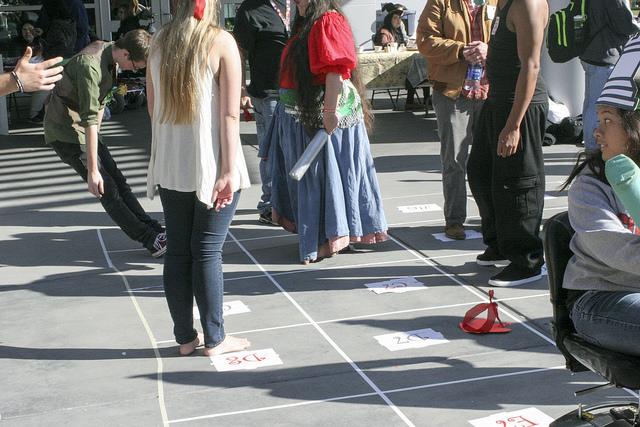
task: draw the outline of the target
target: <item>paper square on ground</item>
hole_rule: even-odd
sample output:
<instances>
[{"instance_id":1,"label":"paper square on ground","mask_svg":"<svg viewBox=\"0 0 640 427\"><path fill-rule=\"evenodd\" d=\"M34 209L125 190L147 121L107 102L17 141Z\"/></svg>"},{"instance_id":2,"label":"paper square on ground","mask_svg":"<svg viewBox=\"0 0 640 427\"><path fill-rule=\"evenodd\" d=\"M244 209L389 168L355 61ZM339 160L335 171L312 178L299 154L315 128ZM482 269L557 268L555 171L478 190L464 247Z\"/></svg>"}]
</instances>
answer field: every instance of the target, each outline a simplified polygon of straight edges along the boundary
<instances>
[{"instance_id":1,"label":"paper square on ground","mask_svg":"<svg viewBox=\"0 0 640 427\"><path fill-rule=\"evenodd\" d=\"M429 328L424 329L381 335L373 337L382 345L391 351L395 351L416 348L420 348L449 342L441 333Z\"/></svg>"},{"instance_id":2,"label":"paper square on ground","mask_svg":"<svg viewBox=\"0 0 640 427\"><path fill-rule=\"evenodd\" d=\"M223 303L223 316L225 316L237 314L246 313L251 311L248 306L247 306L242 302L238 300L234 301ZM197 306L193 306L193 316L194 320L199 320L201 317Z\"/></svg>"},{"instance_id":3,"label":"paper square on ground","mask_svg":"<svg viewBox=\"0 0 640 427\"><path fill-rule=\"evenodd\" d=\"M465 232L466 240L477 239L478 239L482 238L482 234L479 232L475 230L465 230ZM433 237L443 242L447 242L456 241L455 239L451 239L447 237L444 233L435 233L437 234L433 234Z\"/></svg>"},{"instance_id":4,"label":"paper square on ground","mask_svg":"<svg viewBox=\"0 0 640 427\"><path fill-rule=\"evenodd\" d=\"M435 204L423 204L419 205L399 206L398 209L403 213L416 213L436 211L440 211L443 209L439 205Z\"/></svg>"},{"instance_id":5,"label":"paper square on ground","mask_svg":"<svg viewBox=\"0 0 640 427\"><path fill-rule=\"evenodd\" d=\"M555 420L535 407L531 407L525 409L508 412L504 412L486 417L469 421L469 423L475 427L494 427L498 426L507 427L530 427L534 426L539 427L547 427Z\"/></svg>"},{"instance_id":6,"label":"paper square on ground","mask_svg":"<svg viewBox=\"0 0 640 427\"><path fill-rule=\"evenodd\" d=\"M267 349L253 350L230 353L210 357L211 363L217 371L221 372L239 370L248 370L284 364L278 354L271 348Z\"/></svg>"},{"instance_id":7,"label":"paper square on ground","mask_svg":"<svg viewBox=\"0 0 640 427\"><path fill-rule=\"evenodd\" d=\"M392 293L403 293L411 291L423 290L428 288L423 283L415 279L415 277L399 277L401 278L396 278L385 281L365 284L367 288L377 294Z\"/></svg>"},{"instance_id":8,"label":"paper square on ground","mask_svg":"<svg viewBox=\"0 0 640 427\"><path fill-rule=\"evenodd\" d=\"M507 416L507 412L499 412L501 413L494 414L486 417L470 420L469 423L475 427L483 427L490 426L495 427L500 425L498 421L503 419Z\"/></svg>"},{"instance_id":9,"label":"paper square on ground","mask_svg":"<svg viewBox=\"0 0 640 427\"><path fill-rule=\"evenodd\" d=\"M246 306L243 302L239 300L234 300L236 301L231 301L223 303L223 316L252 312L251 311L248 306Z\"/></svg>"}]
</instances>

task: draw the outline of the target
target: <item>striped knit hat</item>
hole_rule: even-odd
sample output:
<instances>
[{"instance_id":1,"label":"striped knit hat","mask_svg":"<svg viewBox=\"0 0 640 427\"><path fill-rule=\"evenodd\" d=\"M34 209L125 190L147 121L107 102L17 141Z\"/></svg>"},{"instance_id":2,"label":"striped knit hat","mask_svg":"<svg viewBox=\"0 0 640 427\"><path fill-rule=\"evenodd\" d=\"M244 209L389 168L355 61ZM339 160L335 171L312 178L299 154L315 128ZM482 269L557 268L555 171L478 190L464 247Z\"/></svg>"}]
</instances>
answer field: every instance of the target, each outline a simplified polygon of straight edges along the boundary
<instances>
[{"instance_id":1,"label":"striped knit hat","mask_svg":"<svg viewBox=\"0 0 640 427\"><path fill-rule=\"evenodd\" d=\"M609 105L624 110L630 110L632 111L640 109L640 33L630 39L625 46L623 52L611 73L604 87L600 96L597 100L596 104L601 105Z\"/></svg>"}]
</instances>

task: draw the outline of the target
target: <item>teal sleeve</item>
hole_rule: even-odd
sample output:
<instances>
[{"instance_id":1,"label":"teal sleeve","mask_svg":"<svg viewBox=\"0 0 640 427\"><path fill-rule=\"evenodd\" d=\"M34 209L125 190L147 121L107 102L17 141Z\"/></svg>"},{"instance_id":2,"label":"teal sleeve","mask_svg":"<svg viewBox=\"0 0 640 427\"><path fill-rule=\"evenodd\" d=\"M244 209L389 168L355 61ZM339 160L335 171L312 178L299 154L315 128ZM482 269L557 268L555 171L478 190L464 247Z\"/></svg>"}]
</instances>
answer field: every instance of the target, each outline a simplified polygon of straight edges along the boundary
<instances>
[{"instance_id":1,"label":"teal sleeve","mask_svg":"<svg viewBox=\"0 0 640 427\"><path fill-rule=\"evenodd\" d=\"M98 124L98 112L102 108L99 100L100 90L99 85L101 77L100 65L89 58L80 58L78 65L78 71L76 75L76 80L80 121L80 126L85 127Z\"/></svg>"},{"instance_id":2,"label":"teal sleeve","mask_svg":"<svg viewBox=\"0 0 640 427\"><path fill-rule=\"evenodd\" d=\"M605 165L605 174L611 186L615 193L634 220L635 224L640 224L640 168L627 156L620 154L608 160Z\"/></svg>"}]
</instances>

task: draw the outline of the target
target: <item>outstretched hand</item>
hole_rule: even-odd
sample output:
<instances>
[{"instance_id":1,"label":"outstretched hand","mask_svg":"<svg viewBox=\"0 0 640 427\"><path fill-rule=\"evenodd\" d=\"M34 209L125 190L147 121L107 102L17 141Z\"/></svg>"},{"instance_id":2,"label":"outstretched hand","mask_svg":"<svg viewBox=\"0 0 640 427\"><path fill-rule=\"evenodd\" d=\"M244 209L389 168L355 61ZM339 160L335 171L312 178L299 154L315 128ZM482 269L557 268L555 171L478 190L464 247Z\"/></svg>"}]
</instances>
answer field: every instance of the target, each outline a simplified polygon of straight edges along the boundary
<instances>
[{"instance_id":1,"label":"outstretched hand","mask_svg":"<svg viewBox=\"0 0 640 427\"><path fill-rule=\"evenodd\" d=\"M33 54L31 47L27 47L24 54L17 63L14 71L22 83L25 92L30 92L44 90L50 90L54 88L56 82L62 78L63 67L55 65L61 62L64 58L58 57L39 63L31 63L29 62Z\"/></svg>"}]
</instances>

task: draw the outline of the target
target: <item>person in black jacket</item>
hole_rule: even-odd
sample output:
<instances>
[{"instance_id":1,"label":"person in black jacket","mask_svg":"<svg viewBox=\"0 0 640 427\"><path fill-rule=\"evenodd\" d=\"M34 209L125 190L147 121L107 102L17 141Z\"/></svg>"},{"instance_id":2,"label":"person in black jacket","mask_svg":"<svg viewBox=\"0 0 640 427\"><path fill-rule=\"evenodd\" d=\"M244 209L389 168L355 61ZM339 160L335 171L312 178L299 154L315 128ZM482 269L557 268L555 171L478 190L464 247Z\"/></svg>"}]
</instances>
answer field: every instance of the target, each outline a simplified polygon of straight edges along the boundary
<instances>
[{"instance_id":1,"label":"person in black jacket","mask_svg":"<svg viewBox=\"0 0 640 427\"><path fill-rule=\"evenodd\" d=\"M116 7L115 15L120 22L120 26L112 39L117 40L122 37L128 32L137 29L143 28L140 22L144 14L148 14L147 8L141 5L138 0L125 0L115 3Z\"/></svg>"},{"instance_id":2,"label":"person in black jacket","mask_svg":"<svg viewBox=\"0 0 640 427\"><path fill-rule=\"evenodd\" d=\"M17 57L22 56L25 51L26 47L31 47L33 51L33 56L38 56L42 54L42 39L36 35L35 22L30 20L26 20L21 23L16 39L11 40L7 55L9 57Z\"/></svg>"},{"instance_id":3,"label":"person in black jacket","mask_svg":"<svg viewBox=\"0 0 640 427\"><path fill-rule=\"evenodd\" d=\"M259 145L269 127L278 99L280 57L289 37L296 13L294 0L244 0L236 13L233 34L241 51L243 59L247 59L249 63L251 82L247 87L242 86L242 105L254 107L258 141ZM259 166L262 185L262 196L257 206L260 223L277 225L272 221L271 206L271 182L270 167L267 158L262 158Z\"/></svg>"},{"instance_id":4,"label":"person in black jacket","mask_svg":"<svg viewBox=\"0 0 640 427\"><path fill-rule=\"evenodd\" d=\"M44 54L45 58L50 58L57 55L67 58L78 52L90 43L88 17L86 9L82 0L43 0L42 7L39 13L39 18L36 24L38 35L42 35L45 42L44 47Z\"/></svg>"},{"instance_id":5,"label":"person in black jacket","mask_svg":"<svg viewBox=\"0 0 640 427\"><path fill-rule=\"evenodd\" d=\"M398 46L402 45L406 45L409 38L401 18L403 13L406 8L399 4L395 5L387 4L382 10L387 10L387 14L385 17L382 25L374 37L374 45L379 45L384 47L390 43L395 42Z\"/></svg>"},{"instance_id":6,"label":"person in black jacket","mask_svg":"<svg viewBox=\"0 0 640 427\"><path fill-rule=\"evenodd\" d=\"M640 30L634 19L633 15L626 0L590 0L588 13L589 31L590 41L580 58L585 74L585 93L583 107L583 134L585 150L590 151L599 150L593 134L597 126L597 117L595 103L601 92L608 77L621 54L622 48L631 36Z\"/></svg>"}]
</instances>

